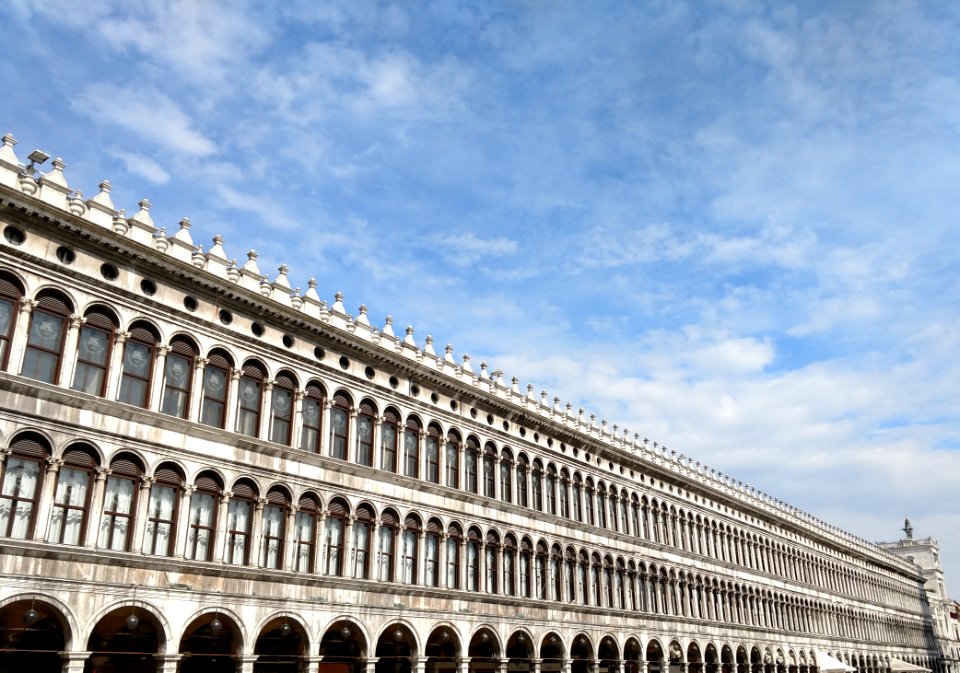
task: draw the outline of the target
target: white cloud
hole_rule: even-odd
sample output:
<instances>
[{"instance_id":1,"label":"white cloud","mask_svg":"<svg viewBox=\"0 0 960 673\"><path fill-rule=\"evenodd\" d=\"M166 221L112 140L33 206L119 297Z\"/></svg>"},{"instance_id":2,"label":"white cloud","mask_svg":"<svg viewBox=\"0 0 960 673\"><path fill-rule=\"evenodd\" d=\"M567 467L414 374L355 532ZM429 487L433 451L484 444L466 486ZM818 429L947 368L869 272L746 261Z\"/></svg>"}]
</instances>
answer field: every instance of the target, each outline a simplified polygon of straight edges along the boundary
<instances>
[{"instance_id":1,"label":"white cloud","mask_svg":"<svg viewBox=\"0 0 960 673\"><path fill-rule=\"evenodd\" d=\"M465 267L473 265L482 258L509 256L516 254L518 247L517 241L504 237L482 238L471 232L443 237L439 240L443 256L456 266Z\"/></svg>"},{"instance_id":2,"label":"white cloud","mask_svg":"<svg viewBox=\"0 0 960 673\"><path fill-rule=\"evenodd\" d=\"M147 155L136 153L117 151L108 151L109 155L114 157L121 161L128 172L138 175L152 184L159 185L166 184L170 179L170 174L156 161Z\"/></svg>"},{"instance_id":3,"label":"white cloud","mask_svg":"<svg viewBox=\"0 0 960 673\"><path fill-rule=\"evenodd\" d=\"M217 153L218 149L215 143L194 128L194 121L170 98L154 89L145 87L123 88L104 83L86 86L69 104L75 111L99 122L108 122L129 130L166 150L192 157L205 158Z\"/></svg>"}]
</instances>

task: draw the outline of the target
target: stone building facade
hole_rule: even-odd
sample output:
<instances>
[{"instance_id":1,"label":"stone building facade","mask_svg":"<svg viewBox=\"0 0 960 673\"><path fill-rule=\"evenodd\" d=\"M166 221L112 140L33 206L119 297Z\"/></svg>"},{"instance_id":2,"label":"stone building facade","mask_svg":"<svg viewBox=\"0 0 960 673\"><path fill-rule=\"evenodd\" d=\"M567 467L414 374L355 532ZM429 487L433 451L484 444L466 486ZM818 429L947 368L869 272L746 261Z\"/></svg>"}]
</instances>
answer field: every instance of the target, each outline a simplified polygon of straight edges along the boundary
<instances>
[{"instance_id":1,"label":"stone building facade","mask_svg":"<svg viewBox=\"0 0 960 673\"><path fill-rule=\"evenodd\" d=\"M364 308L349 316L339 294L328 306L311 280L305 292L292 288L283 266L272 280L261 273L253 251L242 266L231 260L218 236L207 251L194 243L187 219L172 236L153 225L146 200L131 218L115 208L107 181L88 201L69 187L59 158L44 173L42 152L21 163L8 134L0 154L0 671L182 671L321 671L329 673L807 673L855 669L872 673L941 667L923 576L914 564L692 460L503 378L407 332L372 327Z\"/></svg>"}]
</instances>

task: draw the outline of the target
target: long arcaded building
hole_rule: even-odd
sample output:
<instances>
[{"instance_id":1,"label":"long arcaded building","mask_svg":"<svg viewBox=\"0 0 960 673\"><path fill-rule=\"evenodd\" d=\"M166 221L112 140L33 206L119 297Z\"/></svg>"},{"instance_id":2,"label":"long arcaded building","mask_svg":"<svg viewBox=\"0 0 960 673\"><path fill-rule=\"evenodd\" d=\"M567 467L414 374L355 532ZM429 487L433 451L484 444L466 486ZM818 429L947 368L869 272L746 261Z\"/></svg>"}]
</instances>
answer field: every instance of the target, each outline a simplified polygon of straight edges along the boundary
<instances>
[{"instance_id":1,"label":"long arcaded building","mask_svg":"<svg viewBox=\"0 0 960 673\"><path fill-rule=\"evenodd\" d=\"M810 673L856 669L865 673L945 668L918 566L698 463L487 370L392 325L372 326L363 307L350 316L338 294L331 305L319 298L315 281L294 290L283 266L272 279L262 274L253 251L238 266L217 236L204 251L183 219L172 235L153 225L146 200L131 218L113 206L107 181L90 200L68 186L61 161L36 152L20 162L7 134L0 155L0 672L302 671L340 673Z\"/></svg>"}]
</instances>

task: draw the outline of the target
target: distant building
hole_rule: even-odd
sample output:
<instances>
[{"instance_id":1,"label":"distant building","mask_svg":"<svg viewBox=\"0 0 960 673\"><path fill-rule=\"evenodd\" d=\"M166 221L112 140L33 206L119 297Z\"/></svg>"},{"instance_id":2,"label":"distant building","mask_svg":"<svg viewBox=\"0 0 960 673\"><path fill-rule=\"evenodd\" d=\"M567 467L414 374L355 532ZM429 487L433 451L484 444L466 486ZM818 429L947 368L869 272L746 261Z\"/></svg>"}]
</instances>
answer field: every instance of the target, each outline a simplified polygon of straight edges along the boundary
<instances>
[{"instance_id":1,"label":"distant building","mask_svg":"<svg viewBox=\"0 0 960 673\"><path fill-rule=\"evenodd\" d=\"M238 266L219 237L202 249L184 219L171 235L154 225L145 199L131 218L114 206L107 181L90 200L69 187L59 158L45 174L36 170L48 157L36 152L22 163L8 134L0 151L0 673L230 672L415 673L774 673L943 671L947 655L939 647L941 607L925 589L929 579L913 561L837 528L675 452L569 408L447 349L437 354L431 338L371 325L364 307L349 315L339 294L328 306L311 279L305 292L292 288L284 267L271 279L260 271L253 251Z\"/></svg>"},{"instance_id":2,"label":"distant building","mask_svg":"<svg viewBox=\"0 0 960 673\"><path fill-rule=\"evenodd\" d=\"M952 673L960 670L960 613L957 602L949 598L946 588L941 562L938 542L930 537L919 539L913 538L913 528L908 517L904 523L904 538L893 542L879 542L881 547L919 566L925 580L924 587L927 592L931 615L943 662L944 671Z\"/></svg>"}]
</instances>

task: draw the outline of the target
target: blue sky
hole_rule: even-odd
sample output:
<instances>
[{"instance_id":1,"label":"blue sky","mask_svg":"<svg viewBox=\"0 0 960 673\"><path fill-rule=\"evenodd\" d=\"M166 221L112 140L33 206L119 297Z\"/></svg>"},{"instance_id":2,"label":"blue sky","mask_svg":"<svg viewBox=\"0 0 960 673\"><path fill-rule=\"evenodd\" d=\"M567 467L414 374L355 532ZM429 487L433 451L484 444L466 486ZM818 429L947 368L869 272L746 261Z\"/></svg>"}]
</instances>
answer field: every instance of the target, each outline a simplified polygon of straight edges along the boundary
<instances>
[{"instance_id":1,"label":"blue sky","mask_svg":"<svg viewBox=\"0 0 960 673\"><path fill-rule=\"evenodd\" d=\"M228 253L242 262L253 247L265 272L287 263L295 287L315 276L322 298L343 290L349 312L365 303L372 322L382 326L385 315L456 351L599 417L675 449L869 540L895 540L908 513L918 534L941 540L950 593L960 595L960 268L957 237L960 208L960 6L951 3L617 2L260 3L197 1L11 1L0 6L7 47L1 64L0 131L15 134L21 159L36 146L65 159L70 186L92 196L103 178L112 181L114 202L132 215L143 196L151 199L153 220L172 233L187 215L198 243L222 233Z\"/></svg>"}]
</instances>

